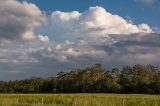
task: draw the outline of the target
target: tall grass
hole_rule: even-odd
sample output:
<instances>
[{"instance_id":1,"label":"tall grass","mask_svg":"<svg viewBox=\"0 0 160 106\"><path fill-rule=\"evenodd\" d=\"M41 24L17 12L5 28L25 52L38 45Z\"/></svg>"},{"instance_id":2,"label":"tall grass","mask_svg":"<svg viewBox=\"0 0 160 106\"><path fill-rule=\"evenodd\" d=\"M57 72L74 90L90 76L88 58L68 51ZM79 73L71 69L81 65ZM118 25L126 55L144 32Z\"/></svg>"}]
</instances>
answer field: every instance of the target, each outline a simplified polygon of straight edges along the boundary
<instances>
[{"instance_id":1,"label":"tall grass","mask_svg":"<svg viewBox=\"0 0 160 106\"><path fill-rule=\"evenodd\" d=\"M0 97L0 106L160 106L160 96L158 95L139 95L135 94L130 95L114 94L16 94L1 94Z\"/></svg>"}]
</instances>

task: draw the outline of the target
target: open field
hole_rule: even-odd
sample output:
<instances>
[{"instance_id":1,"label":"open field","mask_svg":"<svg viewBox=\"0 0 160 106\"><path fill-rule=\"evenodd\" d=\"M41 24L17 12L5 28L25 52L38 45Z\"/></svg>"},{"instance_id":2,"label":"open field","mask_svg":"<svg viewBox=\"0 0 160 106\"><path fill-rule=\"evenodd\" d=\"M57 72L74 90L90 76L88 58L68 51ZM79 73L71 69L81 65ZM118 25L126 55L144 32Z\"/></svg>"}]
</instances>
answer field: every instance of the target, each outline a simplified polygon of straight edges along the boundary
<instances>
[{"instance_id":1,"label":"open field","mask_svg":"<svg viewBox=\"0 0 160 106\"><path fill-rule=\"evenodd\" d=\"M135 94L130 95L116 94L1 94L0 97L0 106L160 106L160 96L156 95L139 95Z\"/></svg>"}]
</instances>

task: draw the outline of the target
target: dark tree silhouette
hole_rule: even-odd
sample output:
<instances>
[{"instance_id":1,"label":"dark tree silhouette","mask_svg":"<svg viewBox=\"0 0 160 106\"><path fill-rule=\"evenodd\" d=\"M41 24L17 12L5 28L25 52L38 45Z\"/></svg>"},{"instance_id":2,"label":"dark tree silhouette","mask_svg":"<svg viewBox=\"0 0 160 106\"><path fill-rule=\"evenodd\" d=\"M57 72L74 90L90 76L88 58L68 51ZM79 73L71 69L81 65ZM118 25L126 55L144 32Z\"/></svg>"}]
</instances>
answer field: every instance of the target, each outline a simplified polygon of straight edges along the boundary
<instances>
[{"instance_id":1,"label":"dark tree silhouette","mask_svg":"<svg viewBox=\"0 0 160 106\"><path fill-rule=\"evenodd\" d=\"M92 67L88 67L84 69L75 69L74 71L66 72L60 72L55 76L47 78L33 77L29 79L10 81L6 82L4 81L0 81L0 93L145 93L156 94L160 94L160 72L159 68L151 65L144 66L142 65L127 66L123 67L122 69L114 68L110 71L104 68L103 68L101 64L96 64Z\"/></svg>"}]
</instances>

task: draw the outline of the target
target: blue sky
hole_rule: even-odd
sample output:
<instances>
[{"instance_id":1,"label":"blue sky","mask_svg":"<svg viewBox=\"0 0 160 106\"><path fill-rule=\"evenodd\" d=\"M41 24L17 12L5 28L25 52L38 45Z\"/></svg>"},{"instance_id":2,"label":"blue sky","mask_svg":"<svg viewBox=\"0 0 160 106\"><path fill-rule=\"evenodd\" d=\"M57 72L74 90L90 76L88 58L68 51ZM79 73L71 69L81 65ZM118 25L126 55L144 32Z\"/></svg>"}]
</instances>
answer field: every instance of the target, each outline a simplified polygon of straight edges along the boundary
<instances>
[{"instance_id":1,"label":"blue sky","mask_svg":"<svg viewBox=\"0 0 160 106\"><path fill-rule=\"evenodd\" d=\"M99 63L108 69L111 69L115 67L122 67L128 65L142 64L143 65L151 64L156 66L160 66L160 16L160 0L0 0L0 12L1 10L0 19L0 80L9 80L22 79L35 76L47 77L55 74L60 71L69 71L78 68L82 68Z\"/></svg>"},{"instance_id":2,"label":"blue sky","mask_svg":"<svg viewBox=\"0 0 160 106\"><path fill-rule=\"evenodd\" d=\"M107 10L108 11L114 14L117 14L125 18L127 16L128 18L128 16L133 20L135 24L143 23L147 23L148 24L152 27L156 27L160 28L160 20L159 22L160 16L160 2L159 0L155 1L156 2L152 4L148 4L144 2L141 2L141 0L119 0L121 1L113 0L68 0L47 0L49 1L41 0L28 0L26 1L31 2L35 4L42 10L49 14L50 13L53 11L58 10L67 12L74 11L78 11L82 12L92 6L101 6Z\"/></svg>"}]
</instances>

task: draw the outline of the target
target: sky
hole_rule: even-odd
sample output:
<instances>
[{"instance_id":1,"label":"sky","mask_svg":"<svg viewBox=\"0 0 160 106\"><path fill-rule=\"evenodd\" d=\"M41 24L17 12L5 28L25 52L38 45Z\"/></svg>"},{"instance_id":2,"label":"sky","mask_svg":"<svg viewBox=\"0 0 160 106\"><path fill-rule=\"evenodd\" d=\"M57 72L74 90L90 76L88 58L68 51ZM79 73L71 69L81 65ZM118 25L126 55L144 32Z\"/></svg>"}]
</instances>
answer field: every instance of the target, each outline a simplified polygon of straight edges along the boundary
<instances>
[{"instance_id":1,"label":"sky","mask_svg":"<svg viewBox=\"0 0 160 106\"><path fill-rule=\"evenodd\" d=\"M47 1L41 0L27 0L37 5L40 9L48 13L50 13L56 10L65 11L65 12L76 11L74 10L82 12L88 9L89 7L94 6L100 6L104 8L108 11L112 13L117 14L125 18L126 18L129 16L136 24L145 22L153 27L160 27L160 23L159 21L160 15L158 15L158 14L160 10L160 1L158 0L123 0L119 1L115 0L69 0L71 1L65 0L50 0L46 2Z\"/></svg>"},{"instance_id":2,"label":"sky","mask_svg":"<svg viewBox=\"0 0 160 106\"><path fill-rule=\"evenodd\" d=\"M114 67L122 67L128 65L143 64L141 65L151 64L160 67L160 62L159 58L160 54L160 0L123 0L119 1L115 0L47 0L0 0L0 80L12 80L28 78L34 76L46 77L54 75L61 71L69 71L78 68L83 68L99 63L110 70Z\"/></svg>"}]
</instances>

